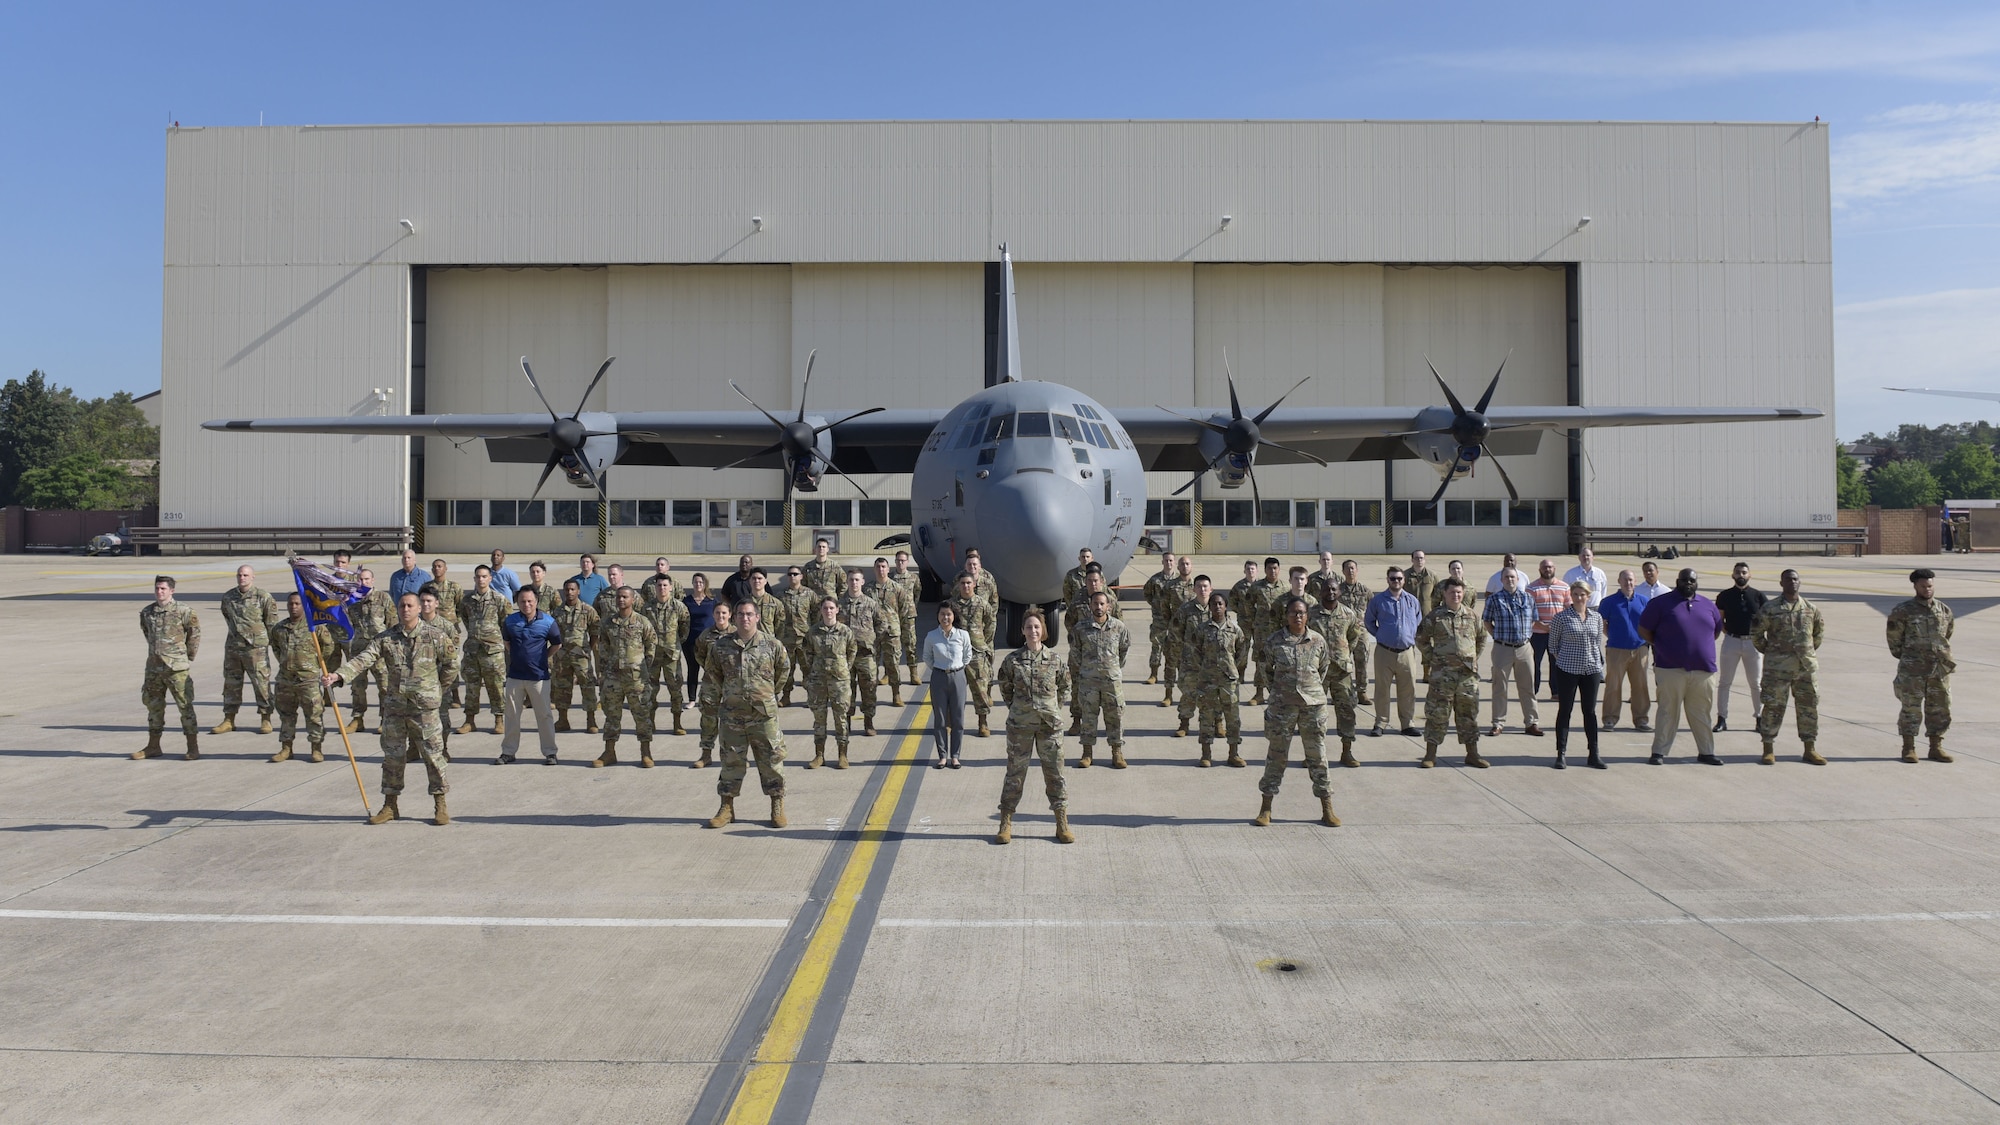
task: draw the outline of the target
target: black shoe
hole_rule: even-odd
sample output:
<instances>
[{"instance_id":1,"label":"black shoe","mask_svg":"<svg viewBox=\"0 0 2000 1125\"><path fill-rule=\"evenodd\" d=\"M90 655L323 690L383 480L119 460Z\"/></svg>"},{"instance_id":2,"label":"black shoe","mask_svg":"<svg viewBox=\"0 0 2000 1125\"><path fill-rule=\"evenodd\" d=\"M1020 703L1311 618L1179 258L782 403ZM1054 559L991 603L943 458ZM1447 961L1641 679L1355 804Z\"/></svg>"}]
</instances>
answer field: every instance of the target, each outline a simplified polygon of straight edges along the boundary
<instances>
[{"instance_id":1,"label":"black shoe","mask_svg":"<svg viewBox=\"0 0 2000 1125\"><path fill-rule=\"evenodd\" d=\"M1402 728L1400 732L1403 736L1410 737L1418 737L1421 733L1419 729L1413 726L1407 726Z\"/></svg>"},{"instance_id":2,"label":"black shoe","mask_svg":"<svg viewBox=\"0 0 2000 1125\"><path fill-rule=\"evenodd\" d=\"M1567 768L1564 754L1559 753L1556 757L1553 763L1553 769L1562 770Z\"/></svg>"},{"instance_id":3,"label":"black shoe","mask_svg":"<svg viewBox=\"0 0 2000 1125\"><path fill-rule=\"evenodd\" d=\"M542 764L546 766L553 766L557 764L557 758L553 756L545 756L542 761Z\"/></svg>"},{"instance_id":4,"label":"black shoe","mask_svg":"<svg viewBox=\"0 0 2000 1125\"><path fill-rule=\"evenodd\" d=\"M1664 764L1664 757L1658 754L1652 754L1648 760L1648 764L1658 766Z\"/></svg>"},{"instance_id":5,"label":"black shoe","mask_svg":"<svg viewBox=\"0 0 2000 1125\"><path fill-rule=\"evenodd\" d=\"M1713 755L1703 756L1697 755L1697 761L1701 764L1720 766L1725 764L1723 760L1718 756Z\"/></svg>"},{"instance_id":6,"label":"black shoe","mask_svg":"<svg viewBox=\"0 0 2000 1125\"><path fill-rule=\"evenodd\" d=\"M934 760L932 767L934 769L941 769L945 768L946 762L946 758L940 757Z\"/></svg>"},{"instance_id":7,"label":"black shoe","mask_svg":"<svg viewBox=\"0 0 2000 1125\"><path fill-rule=\"evenodd\" d=\"M1722 717L1718 717L1712 728L1712 732L1722 732L1727 730L1726 718Z\"/></svg>"},{"instance_id":8,"label":"black shoe","mask_svg":"<svg viewBox=\"0 0 2000 1125\"><path fill-rule=\"evenodd\" d=\"M1589 756L1587 764L1590 768L1602 770L1608 768L1606 764L1601 759L1598 754L1594 753Z\"/></svg>"},{"instance_id":9,"label":"black shoe","mask_svg":"<svg viewBox=\"0 0 2000 1125\"><path fill-rule=\"evenodd\" d=\"M500 756L495 759L493 764L498 765L509 765L514 763L515 758L510 756Z\"/></svg>"},{"instance_id":10,"label":"black shoe","mask_svg":"<svg viewBox=\"0 0 2000 1125\"><path fill-rule=\"evenodd\" d=\"M1370 737L1380 737L1384 732L1383 727L1377 726L1370 729L1368 733Z\"/></svg>"}]
</instances>

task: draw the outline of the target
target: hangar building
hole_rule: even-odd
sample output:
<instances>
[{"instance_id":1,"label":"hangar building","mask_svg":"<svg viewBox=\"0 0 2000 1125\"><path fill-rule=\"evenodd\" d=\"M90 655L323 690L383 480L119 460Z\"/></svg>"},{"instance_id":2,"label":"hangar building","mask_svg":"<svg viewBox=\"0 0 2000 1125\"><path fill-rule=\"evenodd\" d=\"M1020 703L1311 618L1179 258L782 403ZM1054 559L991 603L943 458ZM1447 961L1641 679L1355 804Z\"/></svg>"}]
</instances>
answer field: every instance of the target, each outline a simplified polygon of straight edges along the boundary
<instances>
[{"instance_id":1,"label":"hangar building","mask_svg":"<svg viewBox=\"0 0 2000 1125\"><path fill-rule=\"evenodd\" d=\"M1438 472L1420 461L1264 468L1261 505L1214 482L1174 499L1184 474L1150 473L1147 524L1206 551L1561 550L1567 524L1797 528L1834 521L1830 210L1827 130L1820 124L1449 122L961 121L178 128L168 133L164 283L162 524L171 527L422 525L427 550L565 553L597 545L596 508L558 475L530 502L540 464L490 463L478 441L224 434L199 429L207 418L540 410L517 362L528 355L552 400L567 413L604 356L619 357L588 409L743 409L729 379L775 413L794 411L808 351L819 351L809 406L830 418L869 405L946 408L990 380L999 242L1016 257L1024 371L1081 389L1110 406L1227 407L1224 353L1250 410L1310 375L1288 405L1441 404L1426 357L1469 403L1506 359L1496 403L1677 406L1776 405L1825 409L1820 421L1587 431L1505 459L1521 501L1485 466L1427 510ZM784 549L785 524L838 531L848 552L908 526L908 477L827 481L786 514L779 471L626 466L610 474L609 547L629 556Z\"/></svg>"}]
</instances>

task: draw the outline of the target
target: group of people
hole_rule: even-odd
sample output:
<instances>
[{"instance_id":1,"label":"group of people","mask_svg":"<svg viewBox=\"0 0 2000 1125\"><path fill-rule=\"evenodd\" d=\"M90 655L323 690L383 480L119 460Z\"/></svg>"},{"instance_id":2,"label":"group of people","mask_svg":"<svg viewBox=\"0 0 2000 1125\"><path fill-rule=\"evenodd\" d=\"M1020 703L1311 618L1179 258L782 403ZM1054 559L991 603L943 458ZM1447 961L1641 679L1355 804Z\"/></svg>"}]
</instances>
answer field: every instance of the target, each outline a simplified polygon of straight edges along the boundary
<instances>
[{"instance_id":1,"label":"group of people","mask_svg":"<svg viewBox=\"0 0 2000 1125\"><path fill-rule=\"evenodd\" d=\"M642 767L653 767L654 713L666 703L679 736L690 695L701 714L698 769L721 761L714 828L728 824L752 763L778 828L785 825L784 741L778 715L800 685L813 716L814 767L848 768L853 716L873 736L880 685L902 706L899 656L914 686L919 663L928 668L936 769L959 768L969 704L985 737L997 686L1008 749L997 842L1008 842L1030 759L1039 759L1059 841L1070 842L1060 738L1080 739L1079 769L1092 766L1101 728L1115 769L1124 769L1124 670L1132 644L1115 589L1086 549L1065 581L1061 612L1069 649L1058 657L1046 611L1030 607L1019 624L1021 644L996 665L998 586L971 550L921 646L914 639L920 581L906 551L874 560L872 577L833 560L824 538L778 589L747 554L716 595L700 573L684 593L665 556L635 590L617 563L600 572L591 554L557 587L537 561L522 581L497 549L462 590L441 558L420 571L410 550L384 587L338 552L333 565L371 591L348 609L354 634L312 625L296 593L282 611L245 565L221 603L227 631L220 734L233 730L248 680L266 735L278 718L276 763L292 759L298 725L305 725L309 761L323 761L325 693L349 684L353 732L363 729L372 679L380 713L383 806L368 823L395 820L408 757L424 759L437 824L445 824L449 733L473 733L482 689L502 740L495 765L516 760L524 710L533 710L544 764L553 764L579 686L586 730L605 741L592 766L613 766L628 710ZM1566 768L1571 719L1580 701L1588 766L1603 769L1598 731L1616 727L1629 688L1632 729L1652 732L1651 763L1667 759L1683 715L1693 730L1700 762L1718 764L1713 735L1726 729L1730 686L1739 672L1757 686L1753 714L1768 765L1788 700L1796 700L1804 762L1825 764L1817 749L1817 652L1825 622L1787 569L1774 599L1753 588L1747 563L1734 567L1732 587L1707 599L1690 568L1665 587L1653 562L1609 580L1587 549L1560 580L1549 558L1529 580L1510 553L1481 593L1470 589L1458 560L1434 577L1419 550L1375 592L1323 551L1317 573L1267 557L1227 592L1169 552L1142 589L1151 614L1148 683L1166 683L1161 706L1179 705L1179 738L1198 720L1199 766L1213 766L1215 741L1226 741L1226 765L1242 767L1241 684L1253 683L1267 743L1257 824L1267 825L1297 736L1324 824L1336 827L1324 747L1329 721L1341 738L1340 765L1356 768L1357 706L1373 705L1378 736L1394 708L1403 734L1423 737L1426 769L1454 725L1468 767L1486 768L1478 740L1504 731L1510 689L1524 712L1525 734L1542 735L1537 704L1545 669L1557 703L1554 767ZM1951 611L1933 596L1932 572L1912 573L1914 596L1889 616L1904 761L1916 762L1915 735L1928 728L1931 760L1948 762ZM162 575L140 623L149 646L144 689L149 739L133 758L161 757L166 697L177 702L190 761L200 757L188 670L200 644L200 622ZM1492 722L1482 728L1477 709L1481 672L1492 678ZM1428 683L1423 731L1413 726L1417 680Z\"/></svg>"}]
</instances>

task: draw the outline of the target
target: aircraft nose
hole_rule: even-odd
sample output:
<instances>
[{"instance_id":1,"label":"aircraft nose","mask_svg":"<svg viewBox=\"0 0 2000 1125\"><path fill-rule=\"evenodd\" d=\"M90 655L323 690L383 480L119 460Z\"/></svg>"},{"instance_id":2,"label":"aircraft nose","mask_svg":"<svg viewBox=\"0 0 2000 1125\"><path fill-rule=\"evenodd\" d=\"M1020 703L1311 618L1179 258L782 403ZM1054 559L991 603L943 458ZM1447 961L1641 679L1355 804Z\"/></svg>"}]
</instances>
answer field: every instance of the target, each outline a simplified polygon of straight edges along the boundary
<instances>
[{"instance_id":1,"label":"aircraft nose","mask_svg":"<svg viewBox=\"0 0 2000 1125\"><path fill-rule=\"evenodd\" d=\"M1020 472L990 487L978 507L979 543L985 565L995 573L1007 598L1027 602L1047 603L1061 598L1063 576L1078 550L1091 544L1095 512L1082 485L1047 472Z\"/></svg>"}]
</instances>

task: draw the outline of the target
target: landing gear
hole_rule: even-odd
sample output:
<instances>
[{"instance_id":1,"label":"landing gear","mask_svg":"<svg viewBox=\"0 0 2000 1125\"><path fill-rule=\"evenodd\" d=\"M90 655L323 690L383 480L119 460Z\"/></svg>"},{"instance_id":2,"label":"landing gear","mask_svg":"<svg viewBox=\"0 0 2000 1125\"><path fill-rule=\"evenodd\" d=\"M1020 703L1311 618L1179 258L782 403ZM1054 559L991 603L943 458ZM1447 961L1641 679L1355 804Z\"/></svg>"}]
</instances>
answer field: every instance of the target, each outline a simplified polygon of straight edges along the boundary
<instances>
[{"instance_id":1,"label":"landing gear","mask_svg":"<svg viewBox=\"0 0 2000 1125\"><path fill-rule=\"evenodd\" d=\"M1022 623L1031 604L1002 599L996 631L996 637L1001 647L1016 648L1023 644ZM1051 645L1058 643L1060 637L1062 609L1060 602L1051 602L1040 606L1047 626L1043 643Z\"/></svg>"}]
</instances>

